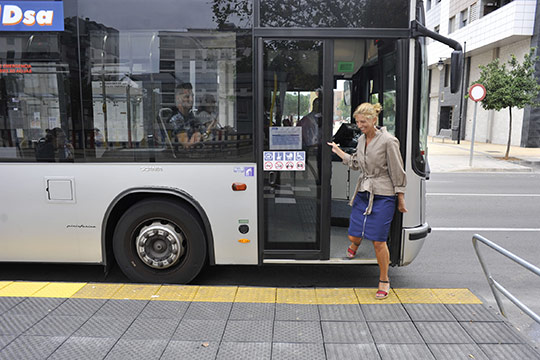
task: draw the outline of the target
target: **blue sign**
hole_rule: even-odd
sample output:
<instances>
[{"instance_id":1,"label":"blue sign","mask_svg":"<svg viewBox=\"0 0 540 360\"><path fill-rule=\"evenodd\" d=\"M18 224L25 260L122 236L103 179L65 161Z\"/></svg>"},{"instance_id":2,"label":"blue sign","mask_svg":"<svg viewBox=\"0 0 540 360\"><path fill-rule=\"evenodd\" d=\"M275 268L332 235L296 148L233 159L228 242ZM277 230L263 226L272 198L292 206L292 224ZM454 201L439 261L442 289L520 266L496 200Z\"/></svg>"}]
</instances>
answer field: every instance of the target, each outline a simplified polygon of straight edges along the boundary
<instances>
[{"instance_id":1,"label":"blue sign","mask_svg":"<svg viewBox=\"0 0 540 360\"><path fill-rule=\"evenodd\" d=\"M0 1L0 31L64 31L64 26L63 1Z\"/></svg>"}]
</instances>

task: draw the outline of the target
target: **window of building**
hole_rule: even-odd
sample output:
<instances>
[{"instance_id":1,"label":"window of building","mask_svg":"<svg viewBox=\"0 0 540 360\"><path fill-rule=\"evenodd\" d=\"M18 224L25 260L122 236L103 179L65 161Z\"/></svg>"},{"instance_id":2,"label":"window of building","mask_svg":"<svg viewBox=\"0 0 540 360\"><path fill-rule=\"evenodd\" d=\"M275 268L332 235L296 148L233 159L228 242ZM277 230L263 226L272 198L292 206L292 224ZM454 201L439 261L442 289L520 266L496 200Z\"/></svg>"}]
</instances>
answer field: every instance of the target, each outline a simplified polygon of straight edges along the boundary
<instances>
[{"instance_id":1,"label":"window of building","mask_svg":"<svg viewBox=\"0 0 540 360\"><path fill-rule=\"evenodd\" d=\"M431 8L432 3L431 5L432 0L427 0L426 3L426 11L429 11Z\"/></svg>"},{"instance_id":2,"label":"window of building","mask_svg":"<svg viewBox=\"0 0 540 360\"><path fill-rule=\"evenodd\" d=\"M449 87L450 81L450 76L451 68L449 64L445 64L444 69L444 87Z\"/></svg>"},{"instance_id":3,"label":"window of building","mask_svg":"<svg viewBox=\"0 0 540 360\"><path fill-rule=\"evenodd\" d=\"M469 9L468 8L460 12L460 20L459 27L462 28L466 26L468 22Z\"/></svg>"},{"instance_id":4,"label":"window of building","mask_svg":"<svg viewBox=\"0 0 540 360\"><path fill-rule=\"evenodd\" d=\"M448 32L449 34L455 31L455 27L456 17L454 16L449 19L448 28Z\"/></svg>"},{"instance_id":5,"label":"window of building","mask_svg":"<svg viewBox=\"0 0 540 360\"><path fill-rule=\"evenodd\" d=\"M440 25L438 25L434 27L434 32L439 33L440 33Z\"/></svg>"}]
</instances>

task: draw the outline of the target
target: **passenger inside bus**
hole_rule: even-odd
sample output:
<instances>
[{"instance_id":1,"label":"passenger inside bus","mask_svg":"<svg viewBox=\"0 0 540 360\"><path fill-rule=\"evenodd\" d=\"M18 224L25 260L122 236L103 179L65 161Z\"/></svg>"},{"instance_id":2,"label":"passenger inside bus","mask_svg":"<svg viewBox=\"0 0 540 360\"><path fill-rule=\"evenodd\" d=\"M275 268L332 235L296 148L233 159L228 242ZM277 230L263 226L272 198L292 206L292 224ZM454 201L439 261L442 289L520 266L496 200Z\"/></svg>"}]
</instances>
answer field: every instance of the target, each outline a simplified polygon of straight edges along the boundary
<instances>
[{"instance_id":1,"label":"passenger inside bus","mask_svg":"<svg viewBox=\"0 0 540 360\"><path fill-rule=\"evenodd\" d=\"M177 86L175 90L175 95L176 107L173 111L173 114L169 121L172 126L172 133L176 141L186 147L190 146L201 141L202 135L205 131L205 127L199 119L195 117L192 109L193 107L193 88L191 83L184 83Z\"/></svg>"}]
</instances>

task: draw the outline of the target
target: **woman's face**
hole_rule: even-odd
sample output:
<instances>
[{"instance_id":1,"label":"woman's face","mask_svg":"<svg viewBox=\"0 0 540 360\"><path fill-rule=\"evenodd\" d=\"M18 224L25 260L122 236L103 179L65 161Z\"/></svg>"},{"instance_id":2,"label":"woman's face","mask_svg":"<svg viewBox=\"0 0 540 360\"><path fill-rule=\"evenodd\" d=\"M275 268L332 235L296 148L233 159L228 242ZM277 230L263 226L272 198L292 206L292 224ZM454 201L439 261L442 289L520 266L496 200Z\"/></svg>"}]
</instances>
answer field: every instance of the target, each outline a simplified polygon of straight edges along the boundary
<instances>
[{"instance_id":1,"label":"woman's face","mask_svg":"<svg viewBox=\"0 0 540 360\"><path fill-rule=\"evenodd\" d=\"M369 132L372 128L374 128L377 118L373 119L371 119L362 114L355 115L355 119L358 127L362 132L363 133Z\"/></svg>"}]
</instances>

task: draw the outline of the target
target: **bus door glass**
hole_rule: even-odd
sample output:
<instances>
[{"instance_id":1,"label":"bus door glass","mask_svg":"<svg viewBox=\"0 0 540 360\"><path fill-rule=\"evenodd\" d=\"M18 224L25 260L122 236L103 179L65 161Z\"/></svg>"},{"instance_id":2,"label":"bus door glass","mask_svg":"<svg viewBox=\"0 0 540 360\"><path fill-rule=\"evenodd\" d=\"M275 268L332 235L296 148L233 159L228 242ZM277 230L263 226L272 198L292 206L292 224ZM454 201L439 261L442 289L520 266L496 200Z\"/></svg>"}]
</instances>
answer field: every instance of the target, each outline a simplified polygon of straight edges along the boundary
<instances>
[{"instance_id":1,"label":"bus door glass","mask_svg":"<svg viewBox=\"0 0 540 360\"><path fill-rule=\"evenodd\" d=\"M321 244L328 239L321 241L321 222L322 212L321 189L323 185L322 176L322 123L331 124L323 120L323 41L303 40L264 40L263 65L264 77L262 110L264 125L260 127L264 132L263 164L264 174L264 198L265 258L293 258L320 259Z\"/></svg>"}]
</instances>

